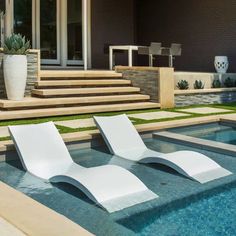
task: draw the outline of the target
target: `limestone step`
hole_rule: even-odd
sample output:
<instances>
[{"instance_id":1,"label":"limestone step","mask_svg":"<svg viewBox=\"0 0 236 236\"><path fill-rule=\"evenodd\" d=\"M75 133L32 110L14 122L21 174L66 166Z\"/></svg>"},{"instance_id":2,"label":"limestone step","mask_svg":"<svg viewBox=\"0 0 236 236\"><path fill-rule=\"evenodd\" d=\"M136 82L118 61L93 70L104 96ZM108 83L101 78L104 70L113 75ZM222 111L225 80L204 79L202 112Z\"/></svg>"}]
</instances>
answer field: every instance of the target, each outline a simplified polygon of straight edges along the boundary
<instances>
[{"instance_id":1,"label":"limestone step","mask_svg":"<svg viewBox=\"0 0 236 236\"><path fill-rule=\"evenodd\" d=\"M74 70L76 71L70 70L42 70L41 72L40 70L40 75L41 79L53 79L53 78L58 79L81 78L122 78L122 74L121 73L117 73L113 71L84 71Z\"/></svg>"},{"instance_id":2,"label":"limestone step","mask_svg":"<svg viewBox=\"0 0 236 236\"><path fill-rule=\"evenodd\" d=\"M128 80L116 79L118 80L112 79L109 80L103 79L99 80L55 80L39 81L35 83L35 85L38 89L39 86L40 88L45 87L60 87L79 86L109 86L114 85L112 86L119 85L131 85L131 81L129 80Z\"/></svg>"},{"instance_id":3,"label":"limestone step","mask_svg":"<svg viewBox=\"0 0 236 236\"><path fill-rule=\"evenodd\" d=\"M41 96L45 97L54 96L62 96L79 95L83 95L102 94L107 94L134 93L140 92L140 88L134 87L99 87L95 88L85 88L57 89L33 89L32 92L33 95Z\"/></svg>"},{"instance_id":4,"label":"limestone step","mask_svg":"<svg viewBox=\"0 0 236 236\"><path fill-rule=\"evenodd\" d=\"M102 96L80 97L74 97L52 98L46 98L28 97L21 101L0 100L0 108L5 109L13 109L26 108L32 107L30 108L46 107L50 106L77 105L94 104L105 103L131 102L144 101L148 101L151 97L147 95L137 94L132 94L130 95L116 95Z\"/></svg>"},{"instance_id":5,"label":"limestone step","mask_svg":"<svg viewBox=\"0 0 236 236\"><path fill-rule=\"evenodd\" d=\"M0 120L11 120L15 119L36 118L42 117L59 116L67 115L86 114L92 113L109 112L120 111L135 110L144 109L159 108L161 104L149 102L142 102L140 103L133 103L119 104L103 105L83 106L71 107L55 108L33 109L24 110L10 111L0 111Z\"/></svg>"}]
</instances>

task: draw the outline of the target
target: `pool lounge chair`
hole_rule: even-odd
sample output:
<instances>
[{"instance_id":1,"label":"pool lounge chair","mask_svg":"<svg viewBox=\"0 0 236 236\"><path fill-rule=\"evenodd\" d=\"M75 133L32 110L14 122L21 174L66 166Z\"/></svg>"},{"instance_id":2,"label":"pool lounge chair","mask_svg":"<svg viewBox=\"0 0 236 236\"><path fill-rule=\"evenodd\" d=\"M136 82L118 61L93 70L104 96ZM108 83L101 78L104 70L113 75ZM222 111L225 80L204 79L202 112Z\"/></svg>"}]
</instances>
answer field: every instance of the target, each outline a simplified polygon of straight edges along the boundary
<instances>
[{"instance_id":1,"label":"pool lounge chair","mask_svg":"<svg viewBox=\"0 0 236 236\"><path fill-rule=\"evenodd\" d=\"M179 151L171 153L166 154L157 152L147 148L137 131L129 119L126 115L120 115L116 116L103 117L95 116L94 118L95 122L101 133L105 141L108 146L111 153L120 157L134 161L142 163L157 163L162 164L168 166L183 175L184 175L201 183L204 183L232 174L231 172L223 168L215 162L206 156L200 153L191 151Z\"/></svg>"},{"instance_id":2,"label":"pool lounge chair","mask_svg":"<svg viewBox=\"0 0 236 236\"><path fill-rule=\"evenodd\" d=\"M90 168L86 168L79 165L73 161L61 136L52 122L47 123L33 125L11 126L10 125L9 130L24 168L32 174L43 179L48 180L53 183L64 182L74 185L81 190L92 200L104 208L109 212L113 212L147 201L157 198L158 196L150 190L134 175L128 171L120 167L111 165L107 165Z\"/></svg>"}]
</instances>

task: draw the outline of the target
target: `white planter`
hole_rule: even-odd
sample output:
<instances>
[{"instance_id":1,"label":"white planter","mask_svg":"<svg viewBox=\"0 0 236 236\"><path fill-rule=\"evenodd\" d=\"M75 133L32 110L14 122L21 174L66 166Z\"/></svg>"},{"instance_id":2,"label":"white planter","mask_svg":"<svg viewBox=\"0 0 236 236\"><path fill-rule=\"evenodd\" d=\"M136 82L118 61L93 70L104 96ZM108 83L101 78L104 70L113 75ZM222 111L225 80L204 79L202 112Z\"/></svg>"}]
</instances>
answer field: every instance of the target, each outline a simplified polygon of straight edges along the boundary
<instances>
[{"instance_id":1,"label":"white planter","mask_svg":"<svg viewBox=\"0 0 236 236\"><path fill-rule=\"evenodd\" d=\"M229 65L228 57L226 56L216 56L215 59L215 63L214 61L215 68L217 72L218 73L222 74L227 73L227 72Z\"/></svg>"},{"instance_id":2,"label":"white planter","mask_svg":"<svg viewBox=\"0 0 236 236\"><path fill-rule=\"evenodd\" d=\"M26 55L4 55L3 62L3 68L5 85L8 99L11 100L22 100L24 97L25 90L27 77L27 59Z\"/></svg>"}]
</instances>

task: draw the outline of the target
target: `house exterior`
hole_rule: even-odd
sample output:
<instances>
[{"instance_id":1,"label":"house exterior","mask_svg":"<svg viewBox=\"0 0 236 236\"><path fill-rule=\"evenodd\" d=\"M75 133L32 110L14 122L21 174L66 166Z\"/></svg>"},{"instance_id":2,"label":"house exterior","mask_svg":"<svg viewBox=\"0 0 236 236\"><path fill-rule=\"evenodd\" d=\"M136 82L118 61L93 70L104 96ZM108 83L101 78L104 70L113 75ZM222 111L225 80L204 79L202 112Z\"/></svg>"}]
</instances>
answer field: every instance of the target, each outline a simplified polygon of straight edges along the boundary
<instances>
[{"instance_id":1,"label":"house exterior","mask_svg":"<svg viewBox=\"0 0 236 236\"><path fill-rule=\"evenodd\" d=\"M0 9L5 11L4 31L6 36L12 32L21 33L31 40L33 48L41 49L42 66L46 67L75 68L80 67L84 68L109 69L108 45L149 45L151 41L162 42L164 46L168 46L172 43L182 43L183 55L175 61L176 70L193 71L215 71L213 62L216 55L225 55L229 57L230 65L230 72L235 72L236 70L233 66L236 62L236 48L235 44L236 32L236 4L235 0L222 1L218 0L190 1L182 0L177 1L169 0L113 0L0 0ZM115 62L119 65L127 65L127 55L123 53L117 53ZM135 57L135 65L147 65L149 60L145 57ZM159 57L154 65L167 66L167 58Z\"/></svg>"},{"instance_id":2,"label":"house exterior","mask_svg":"<svg viewBox=\"0 0 236 236\"><path fill-rule=\"evenodd\" d=\"M108 68L108 45L113 43L124 44L134 44L133 1L128 1L88 0L1 0L0 9L4 10L5 16L2 26L6 36L11 34L11 32L20 33L24 35L32 41L32 48L41 49L41 62L42 66L52 67L71 68L84 67L85 69L90 68ZM123 8L125 5L125 11Z\"/></svg>"}]
</instances>

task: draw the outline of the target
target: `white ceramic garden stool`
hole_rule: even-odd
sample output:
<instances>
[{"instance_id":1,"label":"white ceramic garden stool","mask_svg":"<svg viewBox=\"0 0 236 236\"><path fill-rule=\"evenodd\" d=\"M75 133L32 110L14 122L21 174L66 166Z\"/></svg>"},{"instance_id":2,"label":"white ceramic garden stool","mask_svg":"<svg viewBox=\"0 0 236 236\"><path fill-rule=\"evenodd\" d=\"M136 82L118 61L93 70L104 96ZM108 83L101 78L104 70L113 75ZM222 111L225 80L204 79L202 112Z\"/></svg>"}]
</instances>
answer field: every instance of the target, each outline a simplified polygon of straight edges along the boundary
<instances>
[{"instance_id":1,"label":"white ceramic garden stool","mask_svg":"<svg viewBox=\"0 0 236 236\"><path fill-rule=\"evenodd\" d=\"M216 71L217 71L217 73L223 74L227 73L228 67L229 69L229 64L228 57L226 56L216 56L215 59L214 63Z\"/></svg>"}]
</instances>

